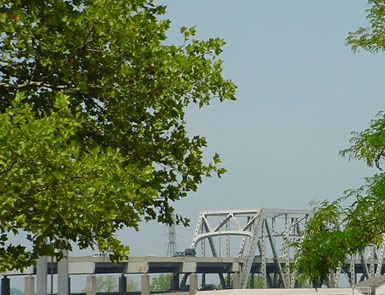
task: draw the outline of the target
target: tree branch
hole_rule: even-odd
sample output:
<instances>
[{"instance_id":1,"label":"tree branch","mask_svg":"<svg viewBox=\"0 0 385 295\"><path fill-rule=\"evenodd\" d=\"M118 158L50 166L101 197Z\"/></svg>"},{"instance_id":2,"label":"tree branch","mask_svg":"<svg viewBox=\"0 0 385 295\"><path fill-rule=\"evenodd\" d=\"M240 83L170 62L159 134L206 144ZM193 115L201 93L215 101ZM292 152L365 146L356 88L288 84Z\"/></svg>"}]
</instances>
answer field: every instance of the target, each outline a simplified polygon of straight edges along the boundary
<instances>
[{"instance_id":1,"label":"tree branch","mask_svg":"<svg viewBox=\"0 0 385 295\"><path fill-rule=\"evenodd\" d=\"M379 154L378 153L374 161L375 162L375 166L381 171L383 171L383 170L380 166L380 162L382 157L384 156L385 148L383 148Z\"/></svg>"},{"instance_id":2,"label":"tree branch","mask_svg":"<svg viewBox=\"0 0 385 295\"><path fill-rule=\"evenodd\" d=\"M7 90L18 90L29 87L45 87L60 90L72 89L67 85L54 85L40 81L29 81L21 84L12 84L0 82L0 88L3 88Z\"/></svg>"}]
</instances>

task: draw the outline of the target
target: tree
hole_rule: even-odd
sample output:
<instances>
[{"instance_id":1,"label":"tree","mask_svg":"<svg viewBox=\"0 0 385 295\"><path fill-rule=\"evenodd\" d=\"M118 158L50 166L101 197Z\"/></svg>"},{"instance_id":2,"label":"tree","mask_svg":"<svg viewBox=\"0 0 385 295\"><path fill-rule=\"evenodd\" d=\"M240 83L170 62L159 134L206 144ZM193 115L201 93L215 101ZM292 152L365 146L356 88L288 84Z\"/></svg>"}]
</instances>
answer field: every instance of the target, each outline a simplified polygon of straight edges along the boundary
<instances>
[{"instance_id":1,"label":"tree","mask_svg":"<svg viewBox=\"0 0 385 295\"><path fill-rule=\"evenodd\" d=\"M96 291L99 292L113 292L117 290L118 288L118 284L116 278L117 277L110 276L106 276L102 275L104 276L97 276L96 279Z\"/></svg>"},{"instance_id":2,"label":"tree","mask_svg":"<svg viewBox=\"0 0 385 295\"><path fill-rule=\"evenodd\" d=\"M347 190L344 196L332 202L326 201L320 204L305 230L303 240L298 244L299 250L295 263L296 270L301 280L309 280L315 284L319 284L326 280L330 270L334 270L342 264L347 255L356 253L371 245L378 245L382 242L385 231L385 174L381 167L385 158L385 113L381 112L370 123L369 127L361 132L354 132L350 147L340 152L342 156L346 156L350 159L364 160L368 166L378 168L378 173L366 179L364 184L360 188ZM369 0L368 17L370 24L369 28L359 28L356 32L348 34L347 43L354 50L363 49L373 52L385 52L385 0ZM351 202L351 206L346 206L346 202Z\"/></svg>"},{"instance_id":3,"label":"tree","mask_svg":"<svg viewBox=\"0 0 385 295\"><path fill-rule=\"evenodd\" d=\"M178 46L166 43L170 21L163 18L166 8L149 0L49 0L45 1L5 0L0 3L0 112L1 116L0 167L1 180L0 201L0 266L2 270L28 266L40 255L54 255L60 258L64 249L71 250L73 242L81 248L93 247L109 253L114 261L127 256L129 249L114 237L115 231L126 226L138 229L138 222L154 220L169 224L176 222L187 224L188 220L174 213L173 203L198 188L204 177L214 174L220 175L226 171L219 166L220 160L217 154L208 162L203 159L203 151L207 144L204 137L188 135L186 128L185 111L191 103L203 107L215 99L234 100L235 85L222 77L222 62L219 58L224 42L216 38L203 41L195 39L195 28L181 28L182 43ZM26 232L31 245L11 245L8 239L10 231L17 235L21 231Z\"/></svg>"},{"instance_id":4,"label":"tree","mask_svg":"<svg viewBox=\"0 0 385 295\"><path fill-rule=\"evenodd\" d=\"M171 280L172 278L170 274L161 274L157 277L155 277L151 279L151 282L150 287L151 291L156 291L161 292L169 290L171 287Z\"/></svg>"},{"instance_id":5,"label":"tree","mask_svg":"<svg viewBox=\"0 0 385 295\"><path fill-rule=\"evenodd\" d=\"M7 244L9 232L17 233L20 228L27 232L27 238L32 241L36 250L50 252L67 247L68 241L63 240L63 236L73 240L77 239L78 245L85 245L97 241L100 248L111 249L115 246L118 251L124 251L113 237L114 226L110 222L111 218L126 220L131 216L135 217L138 212L132 204L139 200L156 197L155 189L144 189L142 184L150 181L151 170L143 171L132 165L122 165L125 159L118 150L107 149L103 150L97 147L85 149L74 137L83 120L77 115L73 115L67 105L65 96L59 96L55 104L57 109L49 115L38 119L27 104L20 102L24 97L17 98L15 105L0 115L0 137L1 205L0 266L5 269L20 265L32 263L35 258L33 251L28 251L25 246Z\"/></svg>"}]
</instances>

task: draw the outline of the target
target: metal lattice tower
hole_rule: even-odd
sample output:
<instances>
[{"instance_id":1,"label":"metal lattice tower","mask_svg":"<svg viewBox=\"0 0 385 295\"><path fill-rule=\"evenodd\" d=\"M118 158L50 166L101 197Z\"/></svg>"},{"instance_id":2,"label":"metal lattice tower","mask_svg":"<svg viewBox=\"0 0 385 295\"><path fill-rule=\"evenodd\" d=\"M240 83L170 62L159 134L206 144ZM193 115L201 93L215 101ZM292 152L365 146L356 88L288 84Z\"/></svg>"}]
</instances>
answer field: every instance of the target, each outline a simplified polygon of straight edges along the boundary
<instances>
[{"instance_id":1,"label":"metal lattice tower","mask_svg":"<svg viewBox=\"0 0 385 295\"><path fill-rule=\"evenodd\" d=\"M175 255L177 247L176 244L176 229L175 224L173 224L167 227L168 231L168 236L167 251L166 255L169 257L171 257Z\"/></svg>"}]
</instances>

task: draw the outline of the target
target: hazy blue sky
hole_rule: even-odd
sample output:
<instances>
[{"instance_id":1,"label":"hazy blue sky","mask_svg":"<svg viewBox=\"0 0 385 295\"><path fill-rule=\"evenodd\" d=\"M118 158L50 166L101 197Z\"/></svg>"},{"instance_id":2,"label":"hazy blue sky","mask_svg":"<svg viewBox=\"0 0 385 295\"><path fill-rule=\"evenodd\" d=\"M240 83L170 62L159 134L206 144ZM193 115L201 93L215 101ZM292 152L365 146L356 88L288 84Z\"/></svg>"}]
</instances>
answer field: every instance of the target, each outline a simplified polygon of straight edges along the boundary
<instances>
[{"instance_id":1,"label":"hazy blue sky","mask_svg":"<svg viewBox=\"0 0 385 295\"><path fill-rule=\"evenodd\" d=\"M342 195L345 189L357 187L363 183L363 178L375 171L365 167L364 163L352 161L339 157L337 152L348 145L351 131L364 129L377 112L384 109L384 90L385 59L383 54L372 54L365 52L353 54L345 44L346 33L366 24L365 11L367 2L362 0L315 1L301 0L287 1L228 0L192 1L180 0L176 1L161 1L168 6L167 16L173 22L169 40L179 42L178 31L181 26L197 25L199 39L217 36L226 40L223 56L225 76L235 81L238 86L238 102L215 103L202 110L190 110L188 116L191 135L198 134L206 136L209 144L208 153L219 152L228 171L223 178L206 180L201 186L199 191L176 205L180 212L191 219L194 228L199 211L213 209L266 207L307 209L311 200L332 199ZM132 255L165 254L167 237L163 226L154 224L143 225L140 234L124 231L120 235L124 241L131 245ZM193 229L178 228L177 244L181 249L190 245Z\"/></svg>"},{"instance_id":2,"label":"hazy blue sky","mask_svg":"<svg viewBox=\"0 0 385 295\"><path fill-rule=\"evenodd\" d=\"M225 76L235 81L238 86L237 102L215 103L202 110L191 109L188 113L190 135L198 134L206 136L209 144L207 156L218 151L228 172L220 179L213 178L205 181L198 191L176 205L180 213L191 219L192 228L177 228L177 247L183 249L190 245L196 220L200 211L214 209L270 207L308 209L311 200L333 199L342 195L345 189L357 187L363 183L363 178L375 171L356 161L350 162L338 155L338 151L348 145L351 131L364 129L377 112L384 109L385 54L372 54L365 52L354 54L345 45L346 33L366 24L365 12L367 0L295 0L291 1L227 0L181 0L163 1L168 7L167 17L173 21L169 42L180 42L179 27L197 25L198 38L221 37L227 42L223 55ZM131 255L166 255L167 236L164 226L153 223L143 225L139 234L127 229L118 235L131 246ZM75 251L72 255L89 254L89 251Z\"/></svg>"}]
</instances>

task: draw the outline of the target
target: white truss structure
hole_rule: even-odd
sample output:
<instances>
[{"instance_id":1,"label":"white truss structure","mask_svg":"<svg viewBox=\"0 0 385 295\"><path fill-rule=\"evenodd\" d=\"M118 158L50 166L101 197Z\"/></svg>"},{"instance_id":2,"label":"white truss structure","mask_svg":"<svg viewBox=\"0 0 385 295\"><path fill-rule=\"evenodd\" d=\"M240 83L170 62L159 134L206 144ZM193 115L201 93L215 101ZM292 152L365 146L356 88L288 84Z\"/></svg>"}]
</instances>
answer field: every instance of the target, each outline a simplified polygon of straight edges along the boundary
<instances>
[{"instance_id":1,"label":"white truss structure","mask_svg":"<svg viewBox=\"0 0 385 295\"><path fill-rule=\"evenodd\" d=\"M385 241L385 236L383 236L383 241L380 245L367 247L364 252L359 253L352 256L350 260L349 270L347 273L350 284L353 285L358 282L367 279L377 276L380 276L384 274L385 267L384 263Z\"/></svg>"},{"instance_id":2,"label":"white truss structure","mask_svg":"<svg viewBox=\"0 0 385 295\"><path fill-rule=\"evenodd\" d=\"M192 242L192 248L199 249L198 245L201 244L201 255L206 257L207 253L205 243L207 240L213 257L221 257L223 252L227 256L235 256L229 246L235 244L232 239L238 236L239 251L236 255L244 258L241 276L241 287L246 288L248 281L254 262L258 259L260 267L257 271L263 275L265 286L278 286L287 288L294 285L294 279L290 269L290 265L294 256L294 249L290 244L300 238L300 234L304 226L310 215L310 211L299 210L275 209L258 208L242 210L243 209L210 211L202 212L199 216ZM274 276L268 269L269 265L274 265ZM221 243L222 237L227 242ZM220 242L215 242L216 238Z\"/></svg>"},{"instance_id":3,"label":"white truss structure","mask_svg":"<svg viewBox=\"0 0 385 295\"><path fill-rule=\"evenodd\" d=\"M262 276L266 287L292 288L297 285L291 269L291 264L294 260L295 250L291 243L299 240L306 223L311 215L311 211L300 210L255 208L257 209L244 209L205 211L200 213L193 238L191 247L199 251L201 256L221 257L226 256L236 256L244 258L241 276L241 287L246 289L249 278L256 273ZM330 278L327 284L330 287L338 287L342 273L353 287L357 282L385 274L384 258L385 254L385 235L381 245L368 247L362 252L347 258L345 263L334 272L330 274ZM220 273L221 283L225 285L224 275ZM236 253L233 246L237 246Z\"/></svg>"},{"instance_id":4,"label":"white truss structure","mask_svg":"<svg viewBox=\"0 0 385 295\"><path fill-rule=\"evenodd\" d=\"M302 232L312 212L303 210L255 208L257 209L241 209L206 211L199 215L191 246L202 256L223 257L243 257L243 262L241 274L241 288L247 288L249 277L257 274L263 277L265 287L293 288L297 285L291 267L295 254L296 249L292 246L292 242L299 241ZM369 247L363 252L346 259L346 263L330 274L330 278L327 284L330 287L338 287L343 277L353 286L359 281L384 274L385 236L384 242L377 247ZM222 274L220 274L221 282L225 282Z\"/></svg>"}]
</instances>

